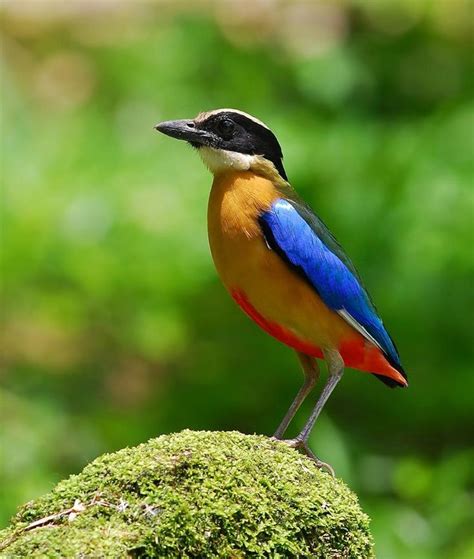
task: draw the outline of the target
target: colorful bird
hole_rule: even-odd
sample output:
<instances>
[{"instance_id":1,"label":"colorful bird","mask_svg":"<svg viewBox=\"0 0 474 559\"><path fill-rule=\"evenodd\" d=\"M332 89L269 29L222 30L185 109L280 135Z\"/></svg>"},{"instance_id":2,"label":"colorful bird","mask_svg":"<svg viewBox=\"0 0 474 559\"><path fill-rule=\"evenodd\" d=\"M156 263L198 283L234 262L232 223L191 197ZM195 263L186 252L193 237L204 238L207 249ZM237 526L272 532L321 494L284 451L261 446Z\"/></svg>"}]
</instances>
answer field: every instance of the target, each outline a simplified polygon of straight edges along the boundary
<instances>
[{"instance_id":1,"label":"colorful bird","mask_svg":"<svg viewBox=\"0 0 474 559\"><path fill-rule=\"evenodd\" d=\"M199 114L194 120L177 120L159 123L155 128L166 135L186 141L195 147L214 176L208 207L208 232L212 256L221 279L235 301L262 329L297 352L305 377L304 382L274 435L277 439L281 439L299 407L320 377L316 358L325 359L328 369L328 379L306 424L296 439L285 441L292 446L303 450L319 464L323 465L308 448L308 437L329 396L341 378L346 366L374 374L387 385L405 387L408 383L396 348L352 263L327 227L298 196L289 183L283 164L282 150L276 137L266 125L249 114L233 109L219 109Z\"/></svg>"}]
</instances>

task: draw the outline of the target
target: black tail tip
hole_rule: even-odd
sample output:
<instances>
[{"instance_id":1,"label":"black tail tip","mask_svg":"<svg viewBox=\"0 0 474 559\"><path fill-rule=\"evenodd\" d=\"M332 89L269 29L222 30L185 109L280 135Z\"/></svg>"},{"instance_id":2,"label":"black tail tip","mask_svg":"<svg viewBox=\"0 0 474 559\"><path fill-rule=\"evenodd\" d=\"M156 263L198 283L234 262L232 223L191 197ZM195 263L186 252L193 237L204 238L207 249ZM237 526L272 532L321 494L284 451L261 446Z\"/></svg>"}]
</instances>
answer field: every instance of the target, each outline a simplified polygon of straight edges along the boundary
<instances>
[{"instance_id":1,"label":"black tail tip","mask_svg":"<svg viewBox=\"0 0 474 559\"><path fill-rule=\"evenodd\" d=\"M374 374L378 379L391 388L407 388L409 385L407 379L405 383L402 383L384 375ZM405 379L406 379L406 375L404 372L402 373Z\"/></svg>"}]
</instances>

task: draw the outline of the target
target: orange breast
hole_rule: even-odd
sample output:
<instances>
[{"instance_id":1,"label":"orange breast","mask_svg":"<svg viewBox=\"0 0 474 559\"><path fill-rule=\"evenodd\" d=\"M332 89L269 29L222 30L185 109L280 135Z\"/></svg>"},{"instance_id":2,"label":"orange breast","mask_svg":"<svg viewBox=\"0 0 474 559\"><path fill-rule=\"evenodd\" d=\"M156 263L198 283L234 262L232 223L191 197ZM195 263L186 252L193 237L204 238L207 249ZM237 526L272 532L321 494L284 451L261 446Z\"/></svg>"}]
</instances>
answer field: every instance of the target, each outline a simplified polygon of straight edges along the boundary
<instances>
[{"instance_id":1,"label":"orange breast","mask_svg":"<svg viewBox=\"0 0 474 559\"><path fill-rule=\"evenodd\" d=\"M258 221L258 216L264 211L269 209L273 201L282 196L272 182L251 172L239 172L217 177L214 181L209 202L208 215L209 241L214 262L224 284L230 293L237 291L244 293L250 305L263 317L271 323L280 325L299 339L304 340L316 347L337 347L341 339L351 336L355 331L342 318L327 307L312 288L288 267L284 261L266 245Z\"/></svg>"}]
</instances>

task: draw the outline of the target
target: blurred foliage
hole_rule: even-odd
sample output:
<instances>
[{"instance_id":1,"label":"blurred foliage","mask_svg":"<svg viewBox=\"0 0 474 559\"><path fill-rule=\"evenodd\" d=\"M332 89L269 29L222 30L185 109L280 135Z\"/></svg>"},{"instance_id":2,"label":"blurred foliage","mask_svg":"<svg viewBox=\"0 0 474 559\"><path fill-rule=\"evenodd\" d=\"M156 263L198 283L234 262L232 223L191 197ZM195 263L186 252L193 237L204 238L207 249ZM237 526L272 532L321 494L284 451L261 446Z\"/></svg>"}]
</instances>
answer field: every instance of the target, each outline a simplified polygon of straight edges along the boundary
<instances>
[{"instance_id":1,"label":"blurred foliage","mask_svg":"<svg viewBox=\"0 0 474 559\"><path fill-rule=\"evenodd\" d=\"M400 349L411 383L408 390L389 390L369 375L348 371L314 430L312 446L358 493L372 519L378 555L384 559L468 559L474 555L473 523L474 394L473 355L473 114L470 4L461 0L347 1L158 2L9 0L2 2L2 184L2 360L0 397L1 514L4 525L19 504L49 490L58 479L78 470L96 455L179 429L239 429L245 432L272 433L302 379L291 351L269 338L236 309L217 279L206 243L206 203L211 179L194 153L151 130L158 120L192 116L205 109L227 106L249 111L268 123L281 139L290 180L334 231L358 267ZM293 428L301 426L312 404L308 401Z\"/></svg>"}]
</instances>

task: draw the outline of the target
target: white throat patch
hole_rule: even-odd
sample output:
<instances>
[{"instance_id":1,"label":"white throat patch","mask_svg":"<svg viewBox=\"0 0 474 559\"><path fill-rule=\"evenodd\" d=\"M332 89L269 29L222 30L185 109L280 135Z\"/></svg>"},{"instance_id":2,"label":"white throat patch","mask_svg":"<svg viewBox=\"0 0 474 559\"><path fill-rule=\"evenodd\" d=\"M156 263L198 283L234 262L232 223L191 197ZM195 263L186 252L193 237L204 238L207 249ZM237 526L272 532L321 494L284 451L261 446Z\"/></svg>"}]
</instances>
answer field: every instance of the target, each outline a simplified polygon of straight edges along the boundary
<instances>
[{"instance_id":1,"label":"white throat patch","mask_svg":"<svg viewBox=\"0 0 474 559\"><path fill-rule=\"evenodd\" d=\"M222 150L204 146L198 149L200 155L204 163L214 175L227 170L243 171L248 170L257 162L257 156L253 155L245 154L233 151Z\"/></svg>"}]
</instances>

